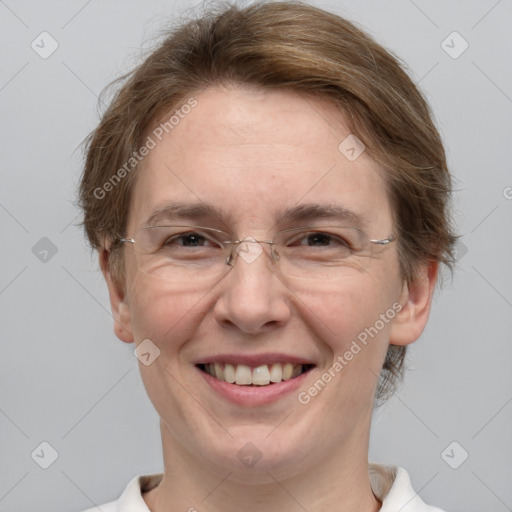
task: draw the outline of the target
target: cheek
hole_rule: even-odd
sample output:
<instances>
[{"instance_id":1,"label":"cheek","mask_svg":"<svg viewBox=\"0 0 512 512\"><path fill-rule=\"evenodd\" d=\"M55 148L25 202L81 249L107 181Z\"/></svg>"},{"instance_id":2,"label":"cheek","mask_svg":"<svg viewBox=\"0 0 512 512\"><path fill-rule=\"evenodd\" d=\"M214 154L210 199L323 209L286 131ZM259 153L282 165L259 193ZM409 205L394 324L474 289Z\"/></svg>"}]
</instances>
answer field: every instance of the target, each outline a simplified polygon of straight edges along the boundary
<instances>
[{"instance_id":1,"label":"cheek","mask_svg":"<svg viewBox=\"0 0 512 512\"><path fill-rule=\"evenodd\" d=\"M201 295L190 289L184 290L176 290L168 283L164 283L144 274L138 274L130 290L130 303L131 321L136 343L148 338L159 347L162 353L175 352L183 343L191 333L197 321L195 312L200 304Z\"/></svg>"},{"instance_id":2,"label":"cheek","mask_svg":"<svg viewBox=\"0 0 512 512\"><path fill-rule=\"evenodd\" d=\"M396 300L395 291L375 282L369 274L363 278L359 276L351 282L347 280L339 290L326 290L301 296L300 317L308 324L325 356L324 365L329 368L335 360L339 362L335 372L343 377L335 380L343 385L345 390L355 391L354 397L372 388L380 371L388 346L390 328L397 311L392 307ZM363 380L367 382L368 386L361 386Z\"/></svg>"},{"instance_id":3,"label":"cheek","mask_svg":"<svg viewBox=\"0 0 512 512\"><path fill-rule=\"evenodd\" d=\"M379 319L379 315L386 312L392 306L394 294L373 285L371 286L358 276L358 279L351 282L347 281L338 289L324 290L301 296L301 300L304 305L304 315L309 308L311 318L325 334L325 339L330 339L332 347L344 348L345 344L366 328L372 325Z\"/></svg>"},{"instance_id":4,"label":"cheek","mask_svg":"<svg viewBox=\"0 0 512 512\"><path fill-rule=\"evenodd\" d=\"M342 290L326 292L316 295L310 294L301 301L308 306L301 309L301 318L307 322L325 356L322 372L316 378L327 383L325 387L317 381L309 388L302 390L309 397L322 396L315 403L321 412L327 407L341 421L346 421L347 410L363 414L372 406L380 372L387 352L391 324L396 314L394 293L359 281L350 286L347 282Z\"/></svg>"}]
</instances>

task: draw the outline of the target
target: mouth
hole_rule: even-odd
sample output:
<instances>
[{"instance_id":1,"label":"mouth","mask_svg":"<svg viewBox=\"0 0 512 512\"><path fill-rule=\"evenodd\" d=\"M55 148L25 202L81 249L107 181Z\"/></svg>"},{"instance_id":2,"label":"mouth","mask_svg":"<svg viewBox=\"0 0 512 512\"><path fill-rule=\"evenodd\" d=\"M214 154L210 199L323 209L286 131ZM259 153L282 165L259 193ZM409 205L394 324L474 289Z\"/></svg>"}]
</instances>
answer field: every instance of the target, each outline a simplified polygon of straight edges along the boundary
<instances>
[{"instance_id":1,"label":"mouth","mask_svg":"<svg viewBox=\"0 0 512 512\"><path fill-rule=\"evenodd\" d=\"M271 386L295 379L314 369L315 364L299 364L288 362L263 364L253 367L243 364L235 364L214 362L196 364L197 368L219 381L238 386L260 387Z\"/></svg>"}]
</instances>

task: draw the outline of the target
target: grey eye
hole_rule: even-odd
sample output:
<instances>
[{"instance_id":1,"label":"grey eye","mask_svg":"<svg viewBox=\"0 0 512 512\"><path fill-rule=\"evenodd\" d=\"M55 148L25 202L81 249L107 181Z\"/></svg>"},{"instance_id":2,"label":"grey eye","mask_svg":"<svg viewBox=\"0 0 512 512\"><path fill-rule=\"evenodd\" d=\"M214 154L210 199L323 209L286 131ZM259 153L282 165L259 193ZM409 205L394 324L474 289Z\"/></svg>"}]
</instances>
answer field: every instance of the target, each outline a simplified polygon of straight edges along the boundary
<instances>
[{"instance_id":1,"label":"grey eye","mask_svg":"<svg viewBox=\"0 0 512 512\"><path fill-rule=\"evenodd\" d=\"M332 247L334 246L350 248L351 244L346 240L338 236L323 232L312 232L308 233L305 233L300 236L296 238L292 245L298 245L312 247Z\"/></svg>"},{"instance_id":2,"label":"grey eye","mask_svg":"<svg viewBox=\"0 0 512 512\"><path fill-rule=\"evenodd\" d=\"M198 233L185 233L187 234L178 235L167 240L164 244L168 245L173 243L178 240L178 245L190 247L204 246L207 241L208 241L206 237Z\"/></svg>"}]
</instances>

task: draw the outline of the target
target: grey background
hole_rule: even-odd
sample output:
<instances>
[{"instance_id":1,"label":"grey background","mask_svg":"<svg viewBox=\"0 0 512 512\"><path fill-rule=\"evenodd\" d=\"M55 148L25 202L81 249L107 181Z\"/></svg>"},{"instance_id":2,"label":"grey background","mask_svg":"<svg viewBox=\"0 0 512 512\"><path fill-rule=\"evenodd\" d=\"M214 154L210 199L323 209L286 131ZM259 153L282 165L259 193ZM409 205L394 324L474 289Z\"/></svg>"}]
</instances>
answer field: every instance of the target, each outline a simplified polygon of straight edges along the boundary
<instances>
[{"instance_id":1,"label":"grey background","mask_svg":"<svg viewBox=\"0 0 512 512\"><path fill-rule=\"evenodd\" d=\"M0 0L0 126L1 154L0 219L2 242L0 273L0 303L2 338L0 364L0 512L72 512L117 498L133 475L162 470L158 419L142 386L132 346L119 342L113 333L106 286L76 224L79 218L73 202L81 166L81 153L75 149L98 120L97 95L108 82L140 61L141 49L182 10L196 4L183 1L28 1ZM512 150L511 1L332 0L313 3L356 21L408 63L409 69L431 103L447 146L449 162L456 177L455 216L462 239L456 276L437 294L429 326L410 352L406 381L395 397L375 414L371 445L371 459L401 465L409 470L415 488L425 501L451 511L512 511L512 271ZM42 59L30 46L42 31L48 31L60 46L48 59ZM455 60L440 45L455 30L470 44L467 50ZM58 458L47 470L40 467L52 452L39 444L46 441L58 452ZM456 469L449 467L462 461L465 449L470 457ZM447 41L457 51L461 43Z\"/></svg>"}]
</instances>

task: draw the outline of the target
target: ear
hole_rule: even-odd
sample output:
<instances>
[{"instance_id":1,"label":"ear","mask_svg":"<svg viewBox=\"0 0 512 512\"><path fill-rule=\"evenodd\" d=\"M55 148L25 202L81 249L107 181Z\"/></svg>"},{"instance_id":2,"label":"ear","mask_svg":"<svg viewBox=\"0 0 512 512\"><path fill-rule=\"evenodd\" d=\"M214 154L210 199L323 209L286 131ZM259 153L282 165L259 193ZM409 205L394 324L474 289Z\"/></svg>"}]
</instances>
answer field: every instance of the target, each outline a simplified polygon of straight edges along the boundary
<instances>
[{"instance_id":1,"label":"ear","mask_svg":"<svg viewBox=\"0 0 512 512\"><path fill-rule=\"evenodd\" d=\"M422 266L412 282L404 285L399 301L403 307L396 316L391 327L389 342L392 345L407 345L417 340L423 331L427 322L430 312L433 295L438 275L438 262L433 262L429 264Z\"/></svg>"},{"instance_id":2,"label":"ear","mask_svg":"<svg viewBox=\"0 0 512 512\"><path fill-rule=\"evenodd\" d=\"M112 275L109 266L109 261L110 253L107 249L103 248L99 250L99 258L100 266L108 288L110 299L111 309L114 321L114 332L119 339L127 343L132 343L134 339L131 326L131 320L129 308L127 303L125 290L123 284L116 281Z\"/></svg>"}]
</instances>

